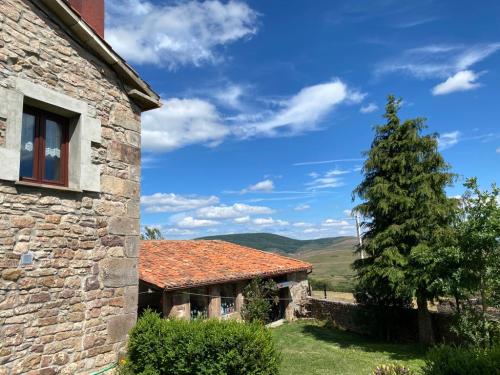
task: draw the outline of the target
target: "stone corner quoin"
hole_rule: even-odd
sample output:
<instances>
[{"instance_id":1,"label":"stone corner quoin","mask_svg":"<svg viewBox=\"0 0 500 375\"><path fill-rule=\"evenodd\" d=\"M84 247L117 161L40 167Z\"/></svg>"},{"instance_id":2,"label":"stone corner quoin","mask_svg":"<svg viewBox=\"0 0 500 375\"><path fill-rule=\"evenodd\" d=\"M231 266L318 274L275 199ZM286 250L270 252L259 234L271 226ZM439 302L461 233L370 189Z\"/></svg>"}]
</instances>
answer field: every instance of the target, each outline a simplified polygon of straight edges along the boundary
<instances>
[{"instance_id":1,"label":"stone corner quoin","mask_svg":"<svg viewBox=\"0 0 500 375\"><path fill-rule=\"evenodd\" d=\"M88 140L82 134L82 142L78 161L87 168L81 178L95 178L90 185L83 180L82 186L98 186L94 189L56 189L21 185L15 181L0 178L0 375L28 373L39 374L86 374L114 363L126 343L127 333L136 321L138 284L137 263L139 239L140 129L141 108L126 94L130 90L106 62L80 43L75 35L42 2L26 0L1 0L0 5L0 90L16 93L16 83L21 79L84 103L89 117L100 121L100 137ZM8 115L23 108L7 108L10 102L0 104L0 155L8 155L9 134L16 134L15 129L8 129L16 122ZM28 253L32 255L32 265L22 265L21 258ZM77 152L77 147L70 148L69 153Z\"/></svg>"}]
</instances>

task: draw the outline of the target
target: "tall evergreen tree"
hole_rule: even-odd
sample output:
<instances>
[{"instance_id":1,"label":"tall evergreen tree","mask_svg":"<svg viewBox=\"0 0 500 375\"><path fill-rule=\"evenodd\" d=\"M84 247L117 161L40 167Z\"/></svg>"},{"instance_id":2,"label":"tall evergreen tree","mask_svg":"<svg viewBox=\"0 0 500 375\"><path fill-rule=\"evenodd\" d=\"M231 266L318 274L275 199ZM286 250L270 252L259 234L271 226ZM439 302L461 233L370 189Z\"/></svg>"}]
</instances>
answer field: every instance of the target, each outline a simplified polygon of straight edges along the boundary
<instances>
[{"instance_id":1,"label":"tall evergreen tree","mask_svg":"<svg viewBox=\"0 0 500 375\"><path fill-rule=\"evenodd\" d=\"M452 183L454 176L449 171L449 167L438 151L437 135L421 135L422 131L425 127L425 120L421 118L412 119L401 122L398 116L401 101L390 95L387 102L385 115L386 123L375 127L375 137L363 168L364 179L352 194L364 201L355 208L366 217L363 249L369 257L354 264L358 277L357 297L360 301L391 305L409 303L414 295L417 299L419 322L419 337L421 342L429 344L433 342L431 319L426 303L439 293L435 272L439 269L435 255L441 241L448 233L455 203L446 197L444 188Z\"/></svg>"}]
</instances>

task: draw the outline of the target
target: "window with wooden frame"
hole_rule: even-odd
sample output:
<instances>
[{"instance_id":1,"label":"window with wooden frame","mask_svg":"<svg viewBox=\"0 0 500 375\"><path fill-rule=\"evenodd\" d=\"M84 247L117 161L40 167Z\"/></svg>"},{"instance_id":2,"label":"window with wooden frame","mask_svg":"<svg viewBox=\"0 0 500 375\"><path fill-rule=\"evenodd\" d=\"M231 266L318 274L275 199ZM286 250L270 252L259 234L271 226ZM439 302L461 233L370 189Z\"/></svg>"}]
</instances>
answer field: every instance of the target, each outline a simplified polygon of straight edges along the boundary
<instances>
[{"instance_id":1,"label":"window with wooden frame","mask_svg":"<svg viewBox=\"0 0 500 375\"><path fill-rule=\"evenodd\" d=\"M69 124L66 118L32 107L25 106L23 110L21 142L20 180L35 183L68 186L68 158Z\"/></svg>"}]
</instances>

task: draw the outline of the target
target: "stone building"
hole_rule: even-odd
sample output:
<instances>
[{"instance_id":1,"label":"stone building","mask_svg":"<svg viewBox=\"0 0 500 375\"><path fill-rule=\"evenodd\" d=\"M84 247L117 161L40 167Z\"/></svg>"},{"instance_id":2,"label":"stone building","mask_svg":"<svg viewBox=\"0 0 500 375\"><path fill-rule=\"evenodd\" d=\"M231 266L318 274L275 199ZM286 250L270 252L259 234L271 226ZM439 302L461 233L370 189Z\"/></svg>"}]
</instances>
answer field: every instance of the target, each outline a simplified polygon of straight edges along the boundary
<instances>
[{"instance_id":1,"label":"stone building","mask_svg":"<svg viewBox=\"0 0 500 375\"><path fill-rule=\"evenodd\" d=\"M278 283L280 303L273 308L272 316L274 320L285 318L292 321L300 312L309 292L307 276L312 270L311 264L294 259L222 241L195 240L191 241L175 241L159 240L157 241L141 241L139 265L139 309L152 308L166 317L174 317L187 319L200 317L219 318L238 318L243 304L243 288L254 278L266 279L271 278Z\"/></svg>"},{"instance_id":2,"label":"stone building","mask_svg":"<svg viewBox=\"0 0 500 375\"><path fill-rule=\"evenodd\" d=\"M137 315L140 177L140 112L159 107L159 97L103 39L104 0L0 0L0 374L86 374L114 363L125 342L128 330L135 323Z\"/></svg>"}]
</instances>

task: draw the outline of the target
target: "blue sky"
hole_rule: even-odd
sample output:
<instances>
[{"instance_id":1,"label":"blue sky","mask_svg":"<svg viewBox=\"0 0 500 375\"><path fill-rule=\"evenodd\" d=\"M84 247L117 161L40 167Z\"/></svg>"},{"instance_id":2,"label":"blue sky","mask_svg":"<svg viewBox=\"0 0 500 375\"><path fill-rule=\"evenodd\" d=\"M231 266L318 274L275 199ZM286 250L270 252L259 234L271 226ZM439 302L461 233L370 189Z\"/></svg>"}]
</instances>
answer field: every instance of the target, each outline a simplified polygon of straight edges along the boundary
<instances>
[{"instance_id":1,"label":"blue sky","mask_svg":"<svg viewBox=\"0 0 500 375\"><path fill-rule=\"evenodd\" d=\"M498 30L500 1L484 0L479 4L466 1L399 1L395 0L351 1L196 1L108 0L106 38L162 96L163 108L143 114L142 224L160 227L167 238L192 238L210 234L265 231L301 238L355 234L349 211L353 205L350 194L362 177L363 151L369 149L373 134L372 126L381 122L386 95L392 93L404 99L401 114L402 118L427 117L428 132L439 132L441 153L460 177L449 196L461 194L463 177L476 176L484 187L500 179L500 34Z\"/></svg>"}]
</instances>

